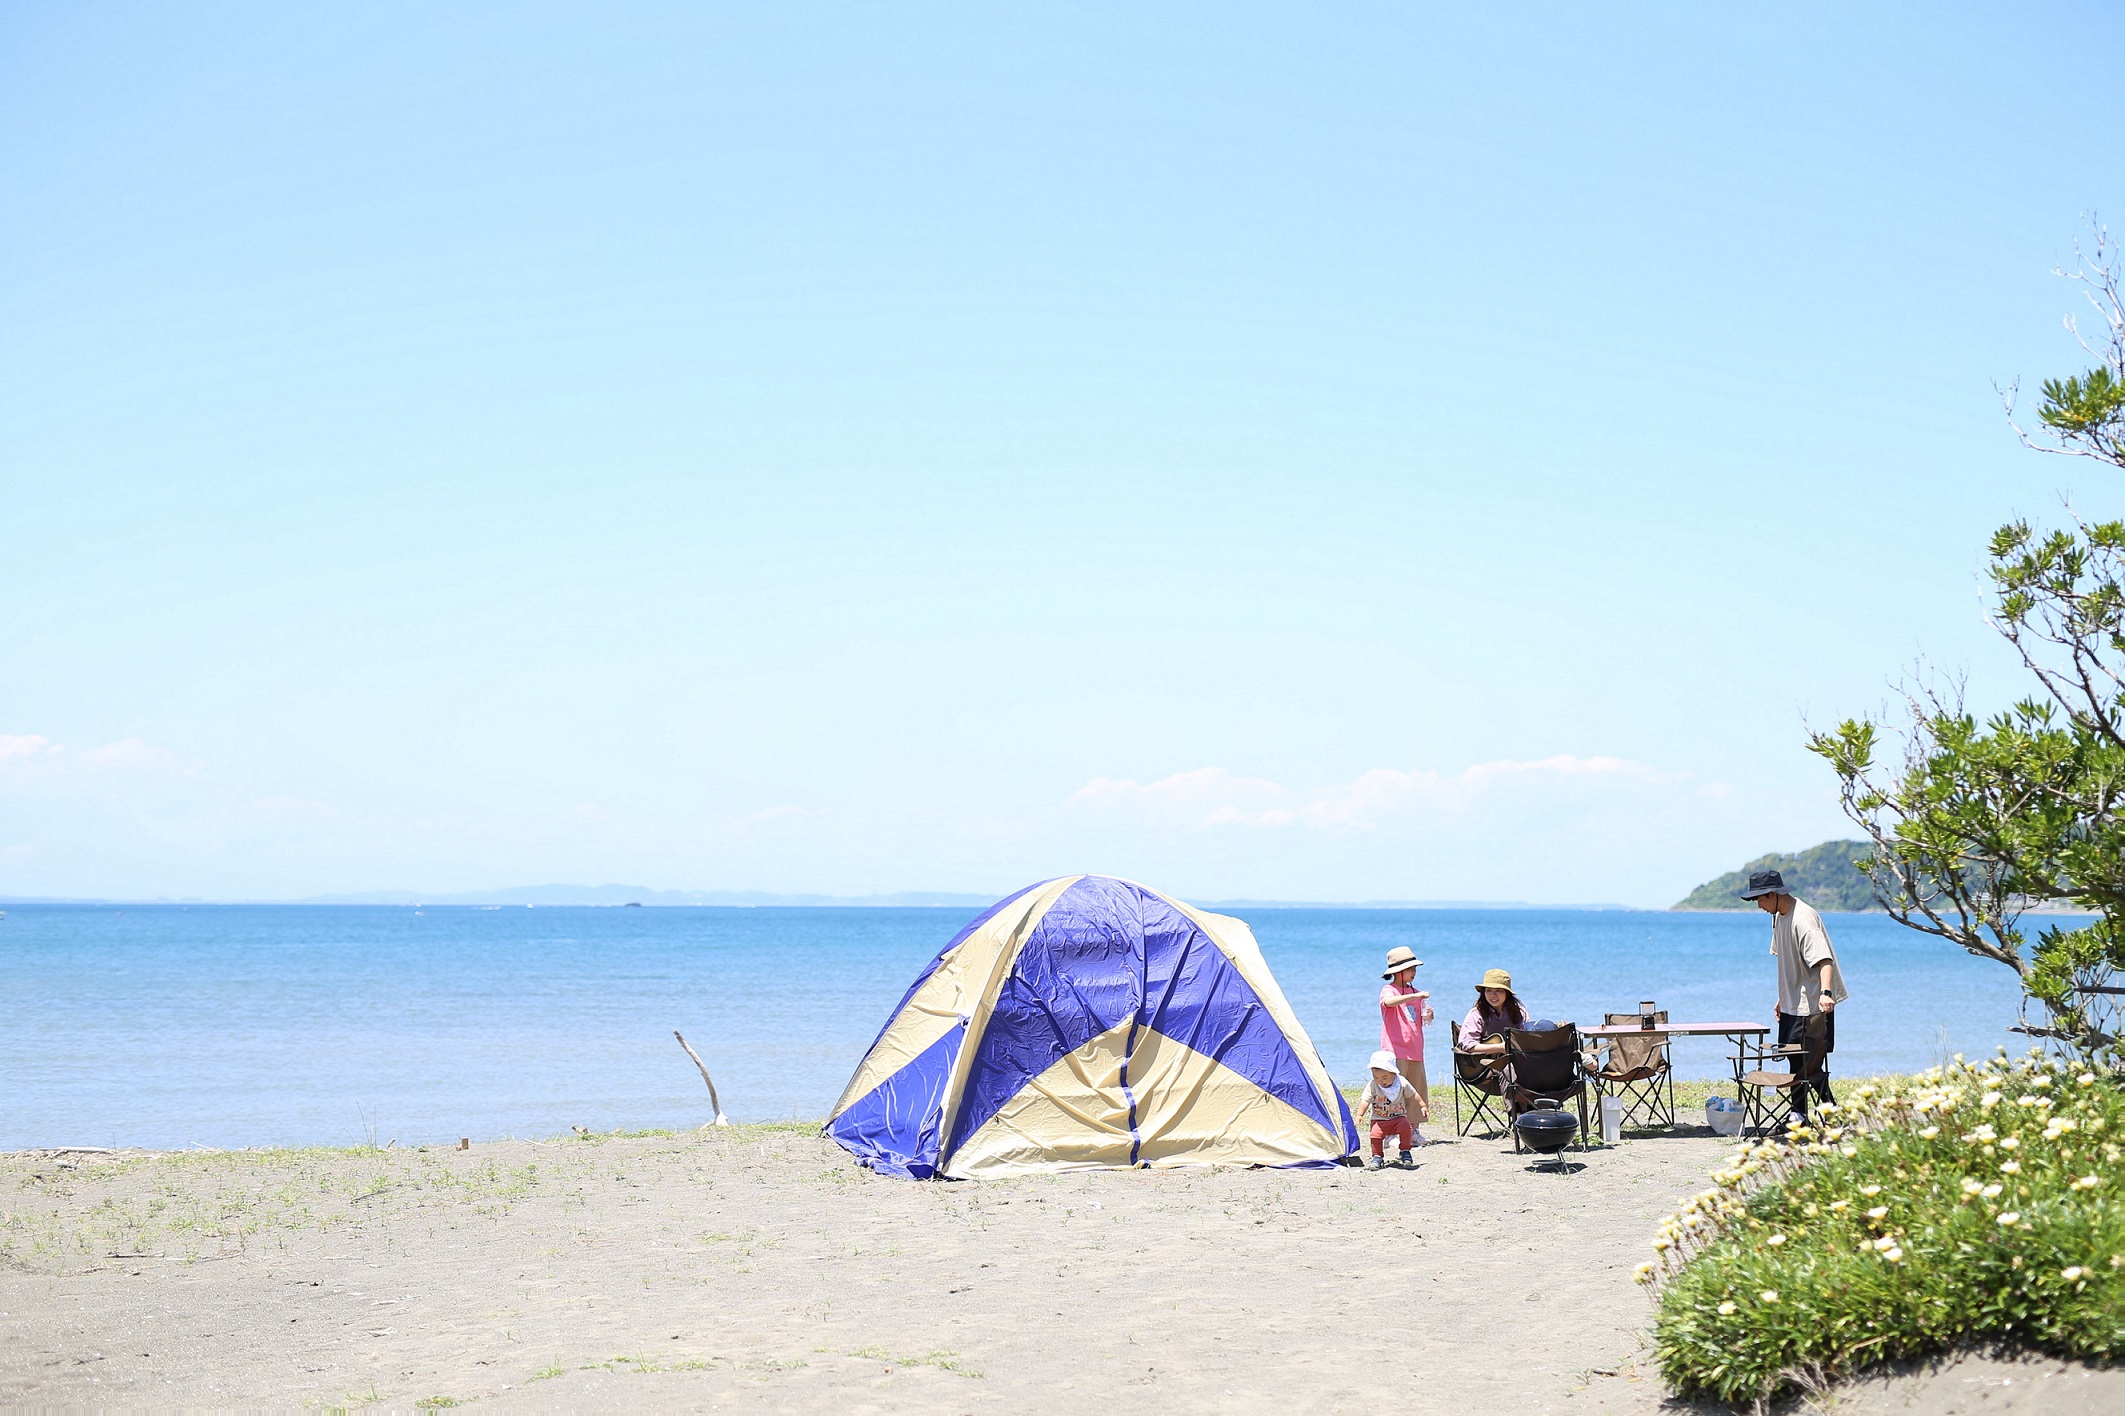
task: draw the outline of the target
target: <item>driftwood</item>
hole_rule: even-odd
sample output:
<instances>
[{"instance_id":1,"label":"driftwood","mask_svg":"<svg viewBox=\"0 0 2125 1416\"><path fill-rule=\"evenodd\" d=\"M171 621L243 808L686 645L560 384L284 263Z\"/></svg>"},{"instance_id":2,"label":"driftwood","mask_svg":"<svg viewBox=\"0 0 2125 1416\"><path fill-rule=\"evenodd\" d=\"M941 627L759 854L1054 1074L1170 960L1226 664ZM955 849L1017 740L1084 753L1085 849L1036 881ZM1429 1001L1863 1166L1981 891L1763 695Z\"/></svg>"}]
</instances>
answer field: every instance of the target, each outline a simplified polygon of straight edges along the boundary
<instances>
[{"instance_id":1,"label":"driftwood","mask_svg":"<svg viewBox=\"0 0 2125 1416\"><path fill-rule=\"evenodd\" d=\"M713 1124L717 1126L727 1126L731 1124L721 1109L715 1086L705 1065L692 1047L687 1043L682 1034L675 1030L674 1035L680 1045L697 1066L708 1090L715 1115Z\"/></svg>"}]
</instances>

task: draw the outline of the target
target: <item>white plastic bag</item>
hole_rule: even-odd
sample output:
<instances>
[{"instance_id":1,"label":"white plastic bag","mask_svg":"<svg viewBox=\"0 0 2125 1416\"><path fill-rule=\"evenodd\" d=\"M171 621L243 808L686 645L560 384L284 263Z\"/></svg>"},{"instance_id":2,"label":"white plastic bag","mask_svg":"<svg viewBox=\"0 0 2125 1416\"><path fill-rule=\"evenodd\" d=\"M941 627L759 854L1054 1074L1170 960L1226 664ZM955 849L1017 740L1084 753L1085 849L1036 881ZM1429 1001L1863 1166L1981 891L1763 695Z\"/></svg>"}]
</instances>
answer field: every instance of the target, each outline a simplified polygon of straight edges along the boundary
<instances>
[{"instance_id":1,"label":"white plastic bag","mask_svg":"<svg viewBox=\"0 0 2125 1416\"><path fill-rule=\"evenodd\" d=\"M1718 1135L1729 1136L1739 1135L1742 1126L1743 1110L1737 1101L1720 1095L1708 1097L1706 1104L1706 1117L1708 1126Z\"/></svg>"}]
</instances>

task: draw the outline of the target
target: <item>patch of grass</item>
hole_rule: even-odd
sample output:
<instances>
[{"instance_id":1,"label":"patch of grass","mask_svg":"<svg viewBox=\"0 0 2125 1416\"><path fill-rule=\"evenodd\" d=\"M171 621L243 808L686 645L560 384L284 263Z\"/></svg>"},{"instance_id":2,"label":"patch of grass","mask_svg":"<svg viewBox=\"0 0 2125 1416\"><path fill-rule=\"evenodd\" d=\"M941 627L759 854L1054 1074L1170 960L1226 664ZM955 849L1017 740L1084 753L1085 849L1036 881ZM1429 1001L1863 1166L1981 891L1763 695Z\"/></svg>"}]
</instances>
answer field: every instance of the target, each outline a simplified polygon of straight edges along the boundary
<instances>
[{"instance_id":1,"label":"patch of grass","mask_svg":"<svg viewBox=\"0 0 2125 1416\"><path fill-rule=\"evenodd\" d=\"M984 1376L980 1371L964 1366L959 1359L959 1354L948 1350L937 1350L921 1356L895 1355L881 1345L874 1345L852 1351L848 1355L854 1357L880 1361L898 1367L929 1367L950 1372L966 1378L980 1379Z\"/></svg>"},{"instance_id":2,"label":"patch of grass","mask_svg":"<svg viewBox=\"0 0 2125 1416\"><path fill-rule=\"evenodd\" d=\"M615 1371L625 1368L644 1374L666 1370L666 1368L647 1356L620 1354L601 1362L588 1362L580 1365L580 1370L610 1370Z\"/></svg>"},{"instance_id":3,"label":"patch of grass","mask_svg":"<svg viewBox=\"0 0 2125 1416\"><path fill-rule=\"evenodd\" d=\"M1676 1079L1672 1085L1677 1125L1702 1127L1706 1124L1703 1109L1710 1097L1716 1094L1733 1098L1737 1089L1731 1079ZM1450 1078L1445 1081L1435 1081L1431 1090L1432 1124L1450 1123L1453 1117L1453 1101ZM1354 1108L1362 1093L1363 1087L1343 1087L1343 1095ZM1644 1130L1638 1125L1628 1125L1625 1133ZM1589 1105L1591 1110L1594 1099L1590 1090Z\"/></svg>"},{"instance_id":4,"label":"patch of grass","mask_svg":"<svg viewBox=\"0 0 2125 1416\"><path fill-rule=\"evenodd\" d=\"M446 1395L435 1395L416 1400L415 1407L421 1409L436 1409L454 1407L460 1404L458 1400Z\"/></svg>"},{"instance_id":5,"label":"patch of grass","mask_svg":"<svg viewBox=\"0 0 2125 1416\"><path fill-rule=\"evenodd\" d=\"M566 1369L557 1352L549 1365L537 1370L526 1380L532 1382L555 1379L565 1375Z\"/></svg>"},{"instance_id":6,"label":"patch of grass","mask_svg":"<svg viewBox=\"0 0 2125 1416\"><path fill-rule=\"evenodd\" d=\"M1661 1284L1654 1339L1662 1373L1677 1395L1740 1402L1767 1400L1816 1377L1844 1375L1875 1361L1922 1356L1988 1338L2061 1356L2107 1361L2125 1356L2125 1100L2118 1080L2031 1058L1964 1064L1860 1086L1784 1144L1752 1143L1662 1227L1641 1279Z\"/></svg>"}]
</instances>

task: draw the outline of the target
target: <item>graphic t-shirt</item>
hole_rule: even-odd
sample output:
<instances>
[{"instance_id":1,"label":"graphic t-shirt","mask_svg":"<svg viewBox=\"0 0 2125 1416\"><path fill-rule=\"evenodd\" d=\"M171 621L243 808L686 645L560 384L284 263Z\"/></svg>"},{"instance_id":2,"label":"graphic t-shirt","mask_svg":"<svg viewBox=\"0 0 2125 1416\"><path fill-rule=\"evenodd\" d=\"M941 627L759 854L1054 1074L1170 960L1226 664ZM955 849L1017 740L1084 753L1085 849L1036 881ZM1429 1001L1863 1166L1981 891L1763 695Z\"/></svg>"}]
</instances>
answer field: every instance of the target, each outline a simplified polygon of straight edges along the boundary
<instances>
[{"instance_id":1,"label":"graphic t-shirt","mask_svg":"<svg viewBox=\"0 0 2125 1416\"><path fill-rule=\"evenodd\" d=\"M1403 990L1390 981L1383 985L1380 995L1382 1022L1380 1048L1402 1059L1424 1060L1424 1045L1420 1011L1422 1004L1395 1004L1388 1001L1403 996Z\"/></svg>"},{"instance_id":2,"label":"graphic t-shirt","mask_svg":"<svg viewBox=\"0 0 2125 1416\"><path fill-rule=\"evenodd\" d=\"M1405 1118L1409 1115L1408 1103L1412 1088L1398 1079L1391 1092L1383 1090L1376 1081L1368 1080L1361 1102L1369 1121L1378 1121Z\"/></svg>"}]
</instances>

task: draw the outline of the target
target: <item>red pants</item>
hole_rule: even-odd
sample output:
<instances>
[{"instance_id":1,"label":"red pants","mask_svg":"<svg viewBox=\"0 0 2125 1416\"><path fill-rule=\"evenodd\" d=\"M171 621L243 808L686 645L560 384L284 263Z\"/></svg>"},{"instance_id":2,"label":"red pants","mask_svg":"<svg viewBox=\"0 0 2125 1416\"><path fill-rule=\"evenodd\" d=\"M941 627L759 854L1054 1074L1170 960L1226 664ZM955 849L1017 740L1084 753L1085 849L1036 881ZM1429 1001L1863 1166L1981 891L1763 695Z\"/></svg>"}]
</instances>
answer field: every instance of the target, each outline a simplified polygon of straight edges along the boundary
<instances>
[{"instance_id":1,"label":"red pants","mask_svg":"<svg viewBox=\"0 0 2125 1416\"><path fill-rule=\"evenodd\" d=\"M1405 1151L1411 1149L1412 1137L1411 1126L1406 1116L1373 1121L1370 1129L1371 1152L1374 1157L1383 1157L1383 1141L1389 1137L1398 1137L1400 1150Z\"/></svg>"}]
</instances>

